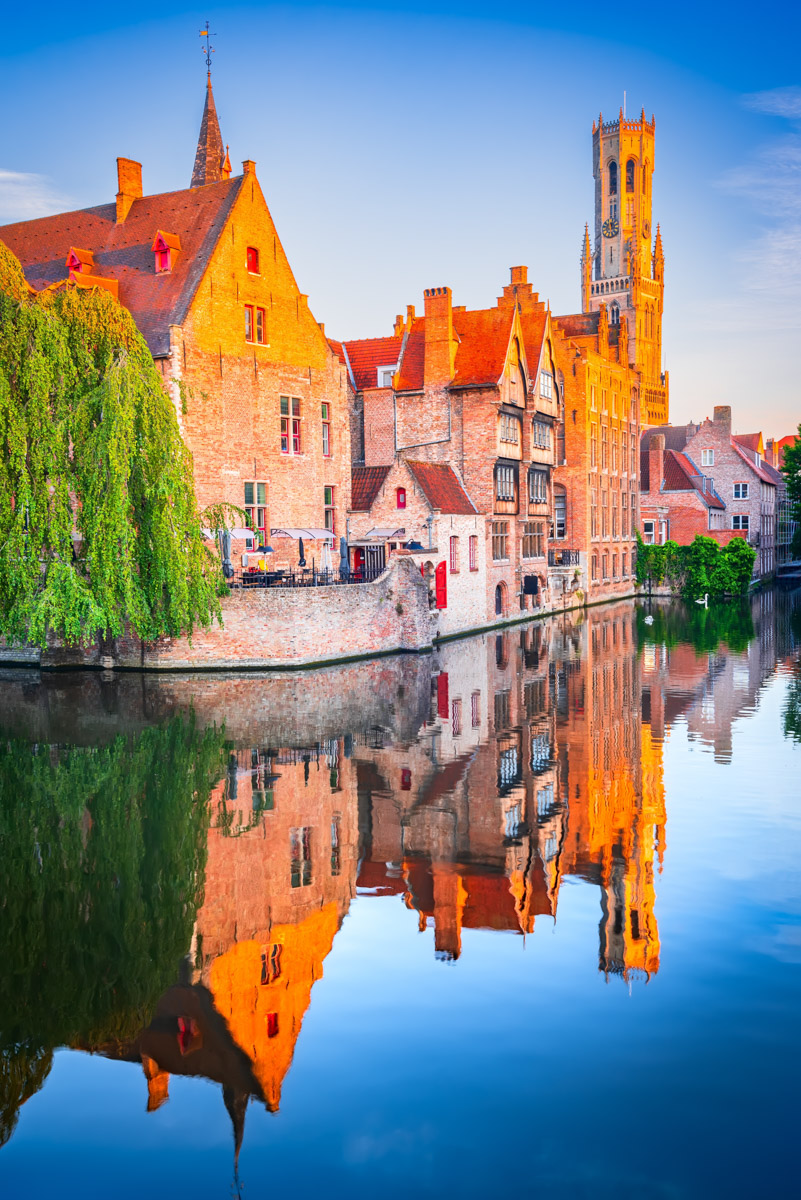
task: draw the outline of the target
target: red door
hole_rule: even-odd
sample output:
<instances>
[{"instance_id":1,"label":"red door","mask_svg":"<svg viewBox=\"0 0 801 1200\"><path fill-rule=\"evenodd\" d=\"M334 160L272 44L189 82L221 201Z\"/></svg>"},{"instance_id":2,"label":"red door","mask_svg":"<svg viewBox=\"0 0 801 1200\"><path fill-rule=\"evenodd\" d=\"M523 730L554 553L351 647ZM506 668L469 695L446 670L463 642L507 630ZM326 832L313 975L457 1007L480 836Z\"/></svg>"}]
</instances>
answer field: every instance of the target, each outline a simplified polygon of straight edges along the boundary
<instances>
[{"instance_id":1,"label":"red door","mask_svg":"<svg viewBox=\"0 0 801 1200\"><path fill-rule=\"evenodd\" d=\"M365 557L363 548L356 547L354 551L354 575L358 576L362 576L364 573Z\"/></svg>"},{"instance_id":2,"label":"red door","mask_svg":"<svg viewBox=\"0 0 801 1200\"><path fill-rule=\"evenodd\" d=\"M447 608L447 568L444 560L437 565L435 572L435 584L436 606L439 610Z\"/></svg>"},{"instance_id":3,"label":"red door","mask_svg":"<svg viewBox=\"0 0 801 1200\"><path fill-rule=\"evenodd\" d=\"M448 676L448 672L443 672L438 675L436 680L437 690L437 708L438 716L447 720L449 716L449 697Z\"/></svg>"}]
</instances>

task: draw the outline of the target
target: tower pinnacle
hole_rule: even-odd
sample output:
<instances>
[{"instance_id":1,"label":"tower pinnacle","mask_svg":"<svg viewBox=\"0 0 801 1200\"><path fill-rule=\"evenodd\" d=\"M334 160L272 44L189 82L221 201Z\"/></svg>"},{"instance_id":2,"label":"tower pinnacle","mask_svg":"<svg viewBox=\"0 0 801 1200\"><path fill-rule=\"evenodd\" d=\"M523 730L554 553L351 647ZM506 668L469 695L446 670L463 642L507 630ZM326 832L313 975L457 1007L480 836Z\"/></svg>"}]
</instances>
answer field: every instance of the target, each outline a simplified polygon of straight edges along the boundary
<instances>
[{"instance_id":1,"label":"tower pinnacle","mask_svg":"<svg viewBox=\"0 0 801 1200\"><path fill-rule=\"evenodd\" d=\"M223 169L227 159L222 140L211 83L210 70L207 76L207 89L204 109L190 186L192 188L219 181L227 177ZM230 175L230 162L227 169Z\"/></svg>"}]
</instances>

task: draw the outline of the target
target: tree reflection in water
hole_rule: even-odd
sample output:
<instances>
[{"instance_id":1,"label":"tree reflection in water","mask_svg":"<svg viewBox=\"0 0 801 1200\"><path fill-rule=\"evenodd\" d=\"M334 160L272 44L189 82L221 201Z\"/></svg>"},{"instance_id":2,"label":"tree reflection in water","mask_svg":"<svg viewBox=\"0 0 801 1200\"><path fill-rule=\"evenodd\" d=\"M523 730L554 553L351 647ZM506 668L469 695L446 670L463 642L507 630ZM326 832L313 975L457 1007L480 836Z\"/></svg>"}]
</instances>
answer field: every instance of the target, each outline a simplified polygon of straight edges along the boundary
<instances>
[{"instance_id":1,"label":"tree reflection in water","mask_svg":"<svg viewBox=\"0 0 801 1200\"><path fill-rule=\"evenodd\" d=\"M187 952L202 891L210 790L223 771L222 736L216 729L198 730L192 718L175 717L164 728L148 729L132 741L121 735L109 745L90 749L28 743L10 738L0 741L0 894L3 903L0 937L0 1081L1 1141L9 1139L20 1106L41 1086L50 1068L52 1048L65 1044L94 1046L133 1037L149 1020L160 994L174 981L179 960Z\"/></svg>"}]
</instances>

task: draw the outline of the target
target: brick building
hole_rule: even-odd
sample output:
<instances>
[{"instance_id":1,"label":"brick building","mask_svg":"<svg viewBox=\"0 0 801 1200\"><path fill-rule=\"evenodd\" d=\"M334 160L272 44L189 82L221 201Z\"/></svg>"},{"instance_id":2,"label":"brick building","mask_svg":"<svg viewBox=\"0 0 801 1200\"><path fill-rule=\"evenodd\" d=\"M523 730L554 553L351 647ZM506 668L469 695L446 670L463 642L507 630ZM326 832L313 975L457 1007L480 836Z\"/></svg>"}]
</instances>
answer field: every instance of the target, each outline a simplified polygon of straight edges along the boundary
<instances>
[{"instance_id":1,"label":"brick building","mask_svg":"<svg viewBox=\"0 0 801 1200\"><path fill-rule=\"evenodd\" d=\"M571 584L567 574L577 568L589 602L630 593L633 589L635 537L639 488L639 375L628 364L625 316L610 327L605 304L595 312L555 318L557 363L563 395L563 452L558 460L554 478L563 498L563 559L566 590Z\"/></svg>"},{"instance_id":2,"label":"brick building","mask_svg":"<svg viewBox=\"0 0 801 1200\"><path fill-rule=\"evenodd\" d=\"M701 471L687 454L665 447L665 434L647 430L642 442L648 447L640 453L640 505L642 538L648 544L664 544L669 538L681 544L688 544L697 535L713 537L722 545L743 533L726 528L726 505L714 488L714 480Z\"/></svg>"},{"instance_id":3,"label":"brick building","mask_svg":"<svg viewBox=\"0 0 801 1200\"><path fill-rule=\"evenodd\" d=\"M418 507L396 523L427 548L434 544L420 537L420 526L437 511L436 500L419 481L422 463L448 467L456 488L465 494L472 509L460 512L439 508L437 555L445 563L455 596L468 587L473 598L461 600L461 613L473 612L472 627L510 618L548 602L551 596L547 554L552 521L552 472L556 445L559 402L550 314L528 282L526 267L516 267L494 309L470 310L453 305L449 287L426 290L422 317L411 306L396 321L392 336L333 344L347 370L352 392L352 443L357 452L356 469L390 468L369 508L369 519L377 529L388 519L386 486L396 495L413 473L411 501ZM470 525L446 533L441 518L469 518ZM452 536L469 544L458 549L460 568L452 570ZM351 513L351 530L365 524Z\"/></svg>"},{"instance_id":4,"label":"brick building","mask_svg":"<svg viewBox=\"0 0 801 1200\"><path fill-rule=\"evenodd\" d=\"M681 426L661 426L645 430L642 436L642 450L650 457L650 447L656 439L655 455L661 442L665 449L697 473L698 486L717 497L724 507L722 523L718 518L705 530L694 527L687 517L687 498L681 489L662 489L659 495L664 516L658 518L663 524L655 530L655 540L662 543L669 537L680 542L692 540L696 533L711 534L724 542L731 538L720 536L724 533L745 536L757 552L753 573L758 577L770 576L776 569L775 543L777 502L782 477L764 458L764 443L761 433L732 435L731 407L715 406L713 419ZM648 486L649 505L658 492L649 470Z\"/></svg>"},{"instance_id":5,"label":"brick building","mask_svg":"<svg viewBox=\"0 0 801 1200\"><path fill-rule=\"evenodd\" d=\"M174 403L182 435L193 455L196 490L200 507L223 500L247 509L260 543L271 540L270 528L291 531L289 538L276 534L276 559L296 557L295 529L302 526L322 538L325 530L343 534L350 497L350 434L346 371L327 341L293 275L256 176L255 163L245 160L241 176L232 176L228 152L223 147L210 78L190 188L153 196L143 194L141 164L119 158L117 200L83 210L0 227L0 239L17 255L33 287L60 286L106 286L131 313L148 344Z\"/></svg>"}]
</instances>

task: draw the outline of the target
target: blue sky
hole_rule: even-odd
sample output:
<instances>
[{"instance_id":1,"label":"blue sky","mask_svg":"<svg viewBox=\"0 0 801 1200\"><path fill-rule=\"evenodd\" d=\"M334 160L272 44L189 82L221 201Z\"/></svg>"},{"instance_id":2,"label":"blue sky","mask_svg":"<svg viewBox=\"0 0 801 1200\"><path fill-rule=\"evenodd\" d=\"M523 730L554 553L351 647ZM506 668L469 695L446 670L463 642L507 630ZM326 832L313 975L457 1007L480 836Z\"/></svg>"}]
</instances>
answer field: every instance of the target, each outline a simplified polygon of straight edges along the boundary
<instances>
[{"instance_id":1,"label":"blue sky","mask_svg":"<svg viewBox=\"0 0 801 1200\"><path fill-rule=\"evenodd\" d=\"M140 158L148 193L188 185L202 107L205 70L198 31L208 16L215 32L214 85L222 131L235 165L251 156L301 287L332 336L377 336L429 286L449 284L456 302L478 307L492 304L514 264L527 263L531 280L557 313L578 307L578 257L584 222L592 218L591 125L600 110L614 116L626 90L629 115L643 107L657 118L654 216L662 225L666 257L665 362L671 373L672 419L703 418L717 402L733 404L735 429L783 436L801 421L797 360L801 328L801 70L798 65L800 6L675 5L653 17L656 7L575 2L566 7L500 0L492 6L457 1L380 3L186 6L141 2L134 13L91 2L68 14L46 2L6 14L0 91L5 118L0 153L0 222L111 200L116 189L115 157Z\"/></svg>"}]
</instances>

